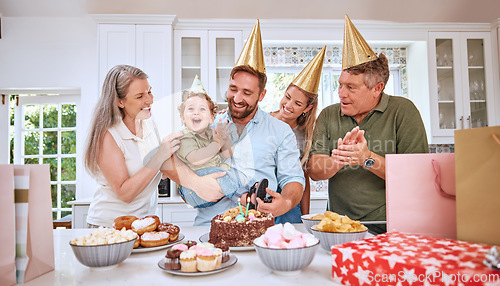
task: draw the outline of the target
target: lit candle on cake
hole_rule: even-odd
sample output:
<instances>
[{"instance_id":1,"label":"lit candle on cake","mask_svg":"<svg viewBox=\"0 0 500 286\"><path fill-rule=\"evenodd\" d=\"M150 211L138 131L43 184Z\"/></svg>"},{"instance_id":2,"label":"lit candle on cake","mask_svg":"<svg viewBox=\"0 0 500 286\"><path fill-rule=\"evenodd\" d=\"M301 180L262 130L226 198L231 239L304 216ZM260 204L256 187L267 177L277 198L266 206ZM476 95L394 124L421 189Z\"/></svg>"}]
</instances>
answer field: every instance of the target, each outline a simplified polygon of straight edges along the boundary
<instances>
[{"instance_id":1,"label":"lit candle on cake","mask_svg":"<svg viewBox=\"0 0 500 286\"><path fill-rule=\"evenodd\" d=\"M246 218L248 216L248 212L250 200L250 197L247 197L247 202L245 216Z\"/></svg>"},{"instance_id":2,"label":"lit candle on cake","mask_svg":"<svg viewBox=\"0 0 500 286\"><path fill-rule=\"evenodd\" d=\"M240 199L239 197L238 202L238 203L241 215L243 216L244 215L242 209L240 202L241 197Z\"/></svg>"}]
</instances>

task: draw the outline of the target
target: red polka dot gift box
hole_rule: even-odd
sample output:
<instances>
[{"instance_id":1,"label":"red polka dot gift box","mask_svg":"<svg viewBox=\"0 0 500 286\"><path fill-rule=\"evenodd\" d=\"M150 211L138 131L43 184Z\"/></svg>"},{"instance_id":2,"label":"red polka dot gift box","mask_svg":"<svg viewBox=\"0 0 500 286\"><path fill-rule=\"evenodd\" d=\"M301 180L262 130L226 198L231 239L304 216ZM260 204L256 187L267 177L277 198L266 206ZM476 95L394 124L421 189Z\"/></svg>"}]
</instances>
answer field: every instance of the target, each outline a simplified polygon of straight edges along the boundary
<instances>
[{"instance_id":1,"label":"red polka dot gift box","mask_svg":"<svg viewBox=\"0 0 500 286\"><path fill-rule=\"evenodd\" d=\"M420 285L500 285L500 271L488 267L483 264L486 254L493 246L454 240L436 238L406 233L393 232L375 236L338 245L332 246L332 276L334 281L343 285L396 285L400 286L409 285L415 286Z\"/></svg>"}]
</instances>

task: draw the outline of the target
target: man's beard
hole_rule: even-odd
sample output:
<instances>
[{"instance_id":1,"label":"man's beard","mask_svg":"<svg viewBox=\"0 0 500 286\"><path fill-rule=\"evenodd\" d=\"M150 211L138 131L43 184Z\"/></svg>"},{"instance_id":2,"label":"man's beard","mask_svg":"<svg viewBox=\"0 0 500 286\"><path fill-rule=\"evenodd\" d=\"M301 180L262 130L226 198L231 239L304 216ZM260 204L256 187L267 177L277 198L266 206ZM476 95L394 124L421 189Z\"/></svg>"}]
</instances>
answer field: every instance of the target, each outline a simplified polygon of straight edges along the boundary
<instances>
[{"instance_id":1,"label":"man's beard","mask_svg":"<svg viewBox=\"0 0 500 286\"><path fill-rule=\"evenodd\" d=\"M241 111L235 111L234 108L233 103L234 105L234 99L232 98L228 98L228 107L230 111L231 117L234 118L239 119L243 119L247 117L254 112L257 107L258 100L255 104L256 105L250 105L245 102L245 109Z\"/></svg>"}]
</instances>

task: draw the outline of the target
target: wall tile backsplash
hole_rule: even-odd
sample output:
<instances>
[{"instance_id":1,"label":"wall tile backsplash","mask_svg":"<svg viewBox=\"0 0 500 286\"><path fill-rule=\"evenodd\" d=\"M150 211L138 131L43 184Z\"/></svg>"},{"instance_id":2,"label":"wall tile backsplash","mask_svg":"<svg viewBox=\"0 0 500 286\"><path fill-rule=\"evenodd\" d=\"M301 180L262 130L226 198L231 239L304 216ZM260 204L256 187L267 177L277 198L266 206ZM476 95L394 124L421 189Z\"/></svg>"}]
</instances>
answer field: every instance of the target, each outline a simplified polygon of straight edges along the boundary
<instances>
[{"instance_id":1,"label":"wall tile backsplash","mask_svg":"<svg viewBox=\"0 0 500 286\"><path fill-rule=\"evenodd\" d=\"M429 144L429 153L454 153L454 144Z\"/></svg>"}]
</instances>

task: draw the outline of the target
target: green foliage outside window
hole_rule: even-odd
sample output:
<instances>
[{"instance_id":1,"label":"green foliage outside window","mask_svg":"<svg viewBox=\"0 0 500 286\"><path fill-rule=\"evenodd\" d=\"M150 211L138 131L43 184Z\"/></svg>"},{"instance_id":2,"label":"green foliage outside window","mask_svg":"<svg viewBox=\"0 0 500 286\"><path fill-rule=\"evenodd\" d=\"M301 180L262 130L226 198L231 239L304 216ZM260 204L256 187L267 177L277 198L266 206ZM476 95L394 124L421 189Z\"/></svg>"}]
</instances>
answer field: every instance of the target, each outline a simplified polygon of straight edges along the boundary
<instances>
[{"instance_id":1,"label":"green foliage outside window","mask_svg":"<svg viewBox=\"0 0 500 286\"><path fill-rule=\"evenodd\" d=\"M23 135L24 137L24 155L29 157L24 158L24 164L40 164L40 158L29 158L34 156L41 157L42 164L50 164L52 205L53 209L58 207L58 201L57 190L59 185L61 191L60 204L61 208L70 208L67 202L75 200L76 187L75 183L76 177L76 140L76 104L61 104L60 106L53 104L46 105L24 105L24 118L23 126L26 130ZM14 118L16 99L16 95L11 95L11 100L10 121L11 125L10 134L10 162L14 164ZM60 211L59 218L72 213L71 211ZM62 130L58 133L58 128L73 128L73 130ZM61 142L61 150L58 150L58 139L59 135ZM53 218L58 219L57 211L53 211ZM58 182L58 163L60 166L60 174ZM43 123L40 122L41 111L43 114ZM40 127L53 129L41 131ZM40 140L42 140L41 153L40 150Z\"/></svg>"}]
</instances>

